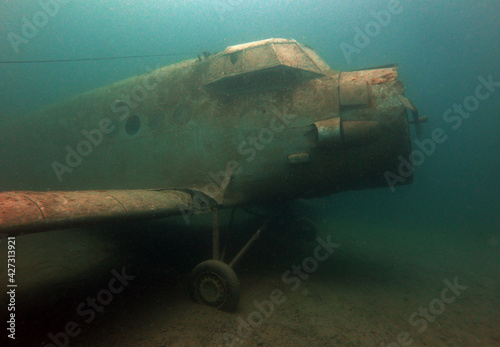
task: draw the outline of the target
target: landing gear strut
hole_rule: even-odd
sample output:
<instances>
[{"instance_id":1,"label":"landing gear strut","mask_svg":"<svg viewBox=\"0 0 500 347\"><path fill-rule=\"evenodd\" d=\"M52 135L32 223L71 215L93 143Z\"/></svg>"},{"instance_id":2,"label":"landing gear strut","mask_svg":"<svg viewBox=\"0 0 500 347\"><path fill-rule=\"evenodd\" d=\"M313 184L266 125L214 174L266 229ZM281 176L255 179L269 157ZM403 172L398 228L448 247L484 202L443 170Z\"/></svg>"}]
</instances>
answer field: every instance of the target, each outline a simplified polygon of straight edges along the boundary
<instances>
[{"instance_id":1,"label":"landing gear strut","mask_svg":"<svg viewBox=\"0 0 500 347\"><path fill-rule=\"evenodd\" d=\"M240 283L233 269L234 266L256 240L267 225L267 222L262 225L229 264L223 262L220 255L219 240L220 232L219 227L218 208L213 208L213 259L205 261L196 266L193 271L191 277L191 287L193 297L198 301L225 311L234 311L238 304L240 297ZM231 217L231 223L234 218L234 208Z\"/></svg>"}]
</instances>

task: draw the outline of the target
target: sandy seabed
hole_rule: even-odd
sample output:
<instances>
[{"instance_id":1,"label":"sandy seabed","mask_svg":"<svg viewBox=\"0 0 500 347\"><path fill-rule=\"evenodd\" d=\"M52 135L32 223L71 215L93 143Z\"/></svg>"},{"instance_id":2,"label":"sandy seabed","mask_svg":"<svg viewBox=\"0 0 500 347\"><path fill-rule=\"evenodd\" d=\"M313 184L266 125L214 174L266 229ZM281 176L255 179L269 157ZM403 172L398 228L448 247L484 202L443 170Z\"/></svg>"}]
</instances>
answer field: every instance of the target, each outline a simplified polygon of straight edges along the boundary
<instances>
[{"instance_id":1,"label":"sandy seabed","mask_svg":"<svg viewBox=\"0 0 500 347\"><path fill-rule=\"evenodd\" d=\"M332 217L317 220L318 236L339 244L335 251L299 280L282 281L283 274L313 256L318 243L314 240L303 241L269 229L240 262L236 270L241 282L241 299L237 312L227 313L193 302L188 293L189 272L192 267L210 256L210 229L198 226L184 227L179 220L120 226L110 230L105 227L59 231L16 237L16 340L7 338L8 332L3 327L0 346L52 346L57 339L59 346L402 346L500 346L500 238L498 233L476 233L463 226L410 226L403 222L369 221L346 217L341 220ZM6 240L1 240L0 283L7 284ZM8 297L5 290L1 297L2 321L6 327ZM112 282L115 293L105 292L116 273L127 277ZM93 306L86 300L98 297L106 304ZM256 228L248 225L248 233ZM306 265L315 266L309 259Z\"/></svg>"}]
</instances>

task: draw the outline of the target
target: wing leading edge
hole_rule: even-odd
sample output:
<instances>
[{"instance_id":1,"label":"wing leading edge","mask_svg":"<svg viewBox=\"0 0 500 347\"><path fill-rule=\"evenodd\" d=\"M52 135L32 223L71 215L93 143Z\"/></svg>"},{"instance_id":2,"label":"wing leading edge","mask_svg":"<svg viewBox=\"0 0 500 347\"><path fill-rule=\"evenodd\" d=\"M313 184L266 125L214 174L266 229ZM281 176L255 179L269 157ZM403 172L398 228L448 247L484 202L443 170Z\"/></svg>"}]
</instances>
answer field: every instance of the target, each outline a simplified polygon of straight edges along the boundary
<instances>
[{"instance_id":1,"label":"wing leading edge","mask_svg":"<svg viewBox=\"0 0 500 347\"><path fill-rule=\"evenodd\" d=\"M101 190L97 191L76 191L42 192L24 191L0 192L0 233L10 235L16 235L68 228L128 219L138 219L157 218L178 215L184 210L193 208L192 196L187 192L175 190Z\"/></svg>"}]
</instances>

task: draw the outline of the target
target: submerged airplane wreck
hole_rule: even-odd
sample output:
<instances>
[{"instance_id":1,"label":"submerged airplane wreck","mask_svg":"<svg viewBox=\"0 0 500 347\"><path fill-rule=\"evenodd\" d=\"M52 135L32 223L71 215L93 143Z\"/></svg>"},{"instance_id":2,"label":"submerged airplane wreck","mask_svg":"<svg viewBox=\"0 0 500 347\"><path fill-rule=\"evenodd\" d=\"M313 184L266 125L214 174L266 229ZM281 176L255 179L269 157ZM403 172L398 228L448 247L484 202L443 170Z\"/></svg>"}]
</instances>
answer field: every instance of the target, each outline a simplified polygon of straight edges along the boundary
<instances>
[{"instance_id":1,"label":"submerged airplane wreck","mask_svg":"<svg viewBox=\"0 0 500 347\"><path fill-rule=\"evenodd\" d=\"M418 120L415 108L404 96L404 88L395 66L345 72L332 69L312 49L293 40L270 39L229 47L217 54L185 61L91 91L45 108L20 121L5 126L0 137L0 159L9 163L2 171L3 177L0 196L0 234L17 235L129 219L154 218L210 212L214 214L213 259L198 265L193 273L192 291L200 301L225 310L235 309L239 299L239 282L232 268L261 230L228 265L220 260L218 209L274 199L311 198L348 190L387 186L386 172L397 172L402 158L408 160L411 150L408 111ZM412 183L409 174L401 184Z\"/></svg>"}]
</instances>

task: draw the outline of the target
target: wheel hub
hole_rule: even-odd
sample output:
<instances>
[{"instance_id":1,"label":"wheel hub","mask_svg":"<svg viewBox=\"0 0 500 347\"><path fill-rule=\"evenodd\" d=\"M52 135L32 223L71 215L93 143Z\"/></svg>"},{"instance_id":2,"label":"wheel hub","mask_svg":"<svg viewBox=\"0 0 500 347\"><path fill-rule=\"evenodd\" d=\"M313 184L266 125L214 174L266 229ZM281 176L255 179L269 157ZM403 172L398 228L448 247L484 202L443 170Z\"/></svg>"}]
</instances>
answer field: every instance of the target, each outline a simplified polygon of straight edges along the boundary
<instances>
[{"instance_id":1,"label":"wheel hub","mask_svg":"<svg viewBox=\"0 0 500 347\"><path fill-rule=\"evenodd\" d=\"M207 304L211 306L220 306L224 302L225 296L225 287L220 277L213 273L203 273L199 278L198 292L201 299Z\"/></svg>"}]
</instances>

